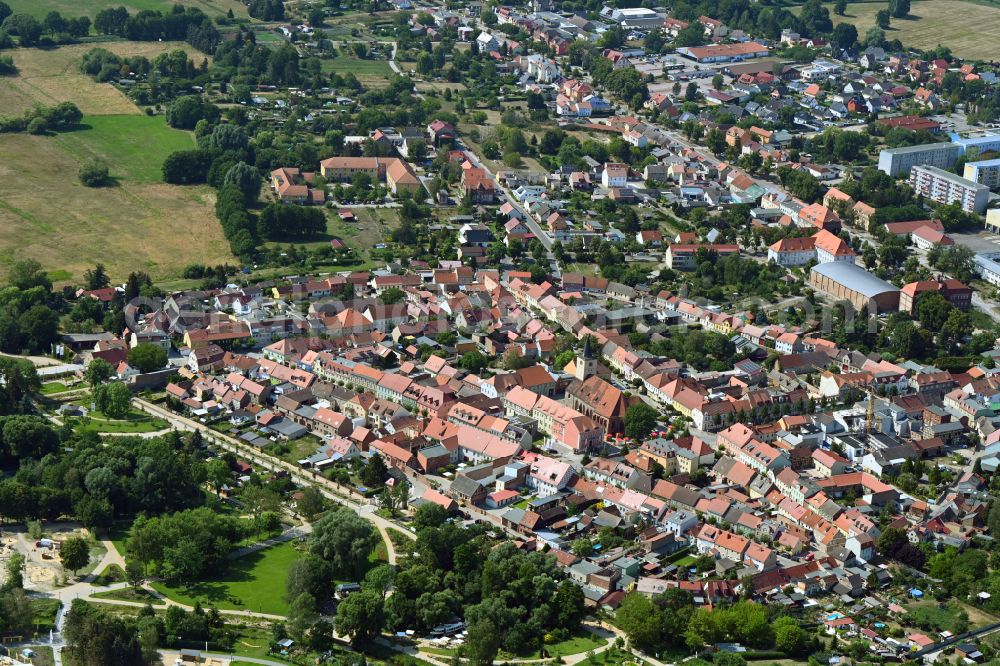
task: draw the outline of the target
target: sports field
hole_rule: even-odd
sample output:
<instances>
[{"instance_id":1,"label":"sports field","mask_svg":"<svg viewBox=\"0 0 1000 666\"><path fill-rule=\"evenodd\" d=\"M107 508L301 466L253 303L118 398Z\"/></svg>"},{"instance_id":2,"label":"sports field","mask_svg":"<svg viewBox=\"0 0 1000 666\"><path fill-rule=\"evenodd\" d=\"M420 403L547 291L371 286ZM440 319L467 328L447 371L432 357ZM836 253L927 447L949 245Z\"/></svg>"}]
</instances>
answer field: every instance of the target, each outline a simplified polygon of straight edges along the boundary
<instances>
[{"instance_id":1,"label":"sports field","mask_svg":"<svg viewBox=\"0 0 1000 666\"><path fill-rule=\"evenodd\" d=\"M886 34L888 39L899 39L905 46L928 49L941 45L949 46L954 54L963 58L982 59L995 59L997 55L997 45L1000 41L1000 7L974 3L961 0L911 0L911 15L904 19L892 19ZM845 17L832 16L834 23L847 21L855 25L861 38L875 23L875 14L888 5L884 2L850 3Z\"/></svg>"},{"instance_id":2,"label":"sports field","mask_svg":"<svg viewBox=\"0 0 1000 666\"><path fill-rule=\"evenodd\" d=\"M151 59L160 54L179 49L185 50L199 64L206 56L183 42L109 42L97 44L78 44L50 50L32 49L17 49L6 51L4 55L12 55L19 74L13 77L4 77L0 89L0 115L18 115L38 104L49 105L71 100L86 114L141 114L140 110L125 95L112 85L97 83L79 70L79 63L86 52L97 46L123 56L141 55Z\"/></svg>"},{"instance_id":3,"label":"sports field","mask_svg":"<svg viewBox=\"0 0 1000 666\"><path fill-rule=\"evenodd\" d=\"M173 5L192 6L200 9L210 16L223 15L231 8L237 17L247 17L247 6L237 0L123 0L111 3L94 0L5 0L15 13L26 13L41 19L50 11L57 11L66 17L89 16L92 20L97 12L106 7L125 6L131 14L143 10L153 10L169 13Z\"/></svg>"}]
</instances>

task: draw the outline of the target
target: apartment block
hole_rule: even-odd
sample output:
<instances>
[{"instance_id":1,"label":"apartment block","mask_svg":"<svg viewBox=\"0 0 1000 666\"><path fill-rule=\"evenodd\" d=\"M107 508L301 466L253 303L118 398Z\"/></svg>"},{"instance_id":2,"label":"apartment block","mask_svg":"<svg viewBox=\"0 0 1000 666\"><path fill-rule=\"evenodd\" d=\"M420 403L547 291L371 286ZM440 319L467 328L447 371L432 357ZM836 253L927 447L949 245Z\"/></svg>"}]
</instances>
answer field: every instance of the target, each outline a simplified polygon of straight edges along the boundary
<instances>
[{"instance_id":1,"label":"apartment block","mask_svg":"<svg viewBox=\"0 0 1000 666\"><path fill-rule=\"evenodd\" d=\"M954 164L960 153L959 147L952 143L943 143L939 144L924 144L899 148L882 150L879 156L878 169L892 177L904 176L908 177L912 167L920 165L928 165L943 168L949 168Z\"/></svg>"},{"instance_id":2,"label":"apartment block","mask_svg":"<svg viewBox=\"0 0 1000 666\"><path fill-rule=\"evenodd\" d=\"M939 203L948 204L956 202L967 212L982 214L985 210L989 195L989 187L956 175L933 166L922 165L913 167L910 172L910 184L918 195L922 195L931 200Z\"/></svg>"},{"instance_id":3,"label":"apartment block","mask_svg":"<svg viewBox=\"0 0 1000 666\"><path fill-rule=\"evenodd\" d=\"M982 184L991 189L997 189L1000 185L1000 158L980 161L970 162L965 165L963 174L966 179Z\"/></svg>"}]
</instances>

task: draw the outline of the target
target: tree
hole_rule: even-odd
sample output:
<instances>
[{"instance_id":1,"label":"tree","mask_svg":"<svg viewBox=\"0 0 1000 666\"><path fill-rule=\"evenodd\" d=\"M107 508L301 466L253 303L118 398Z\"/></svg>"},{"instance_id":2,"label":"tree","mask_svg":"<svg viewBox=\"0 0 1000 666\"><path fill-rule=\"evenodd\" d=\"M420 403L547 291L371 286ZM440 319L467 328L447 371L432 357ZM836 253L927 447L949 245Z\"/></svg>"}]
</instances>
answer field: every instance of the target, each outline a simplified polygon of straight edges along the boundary
<instances>
[{"instance_id":1,"label":"tree","mask_svg":"<svg viewBox=\"0 0 1000 666\"><path fill-rule=\"evenodd\" d=\"M301 495L296 502L296 508L303 516L306 520L311 521L326 509L326 501L318 489L313 486L307 486L301 491Z\"/></svg>"},{"instance_id":2,"label":"tree","mask_svg":"<svg viewBox=\"0 0 1000 666\"><path fill-rule=\"evenodd\" d=\"M413 522L414 529L418 531L424 528L436 528L441 526L448 519L448 514L445 508L438 504L430 503L426 503L420 505L415 512ZM1000 510L997 514L1000 515Z\"/></svg>"},{"instance_id":3,"label":"tree","mask_svg":"<svg viewBox=\"0 0 1000 666\"><path fill-rule=\"evenodd\" d=\"M889 0L889 12L893 18L904 18L910 13L910 0Z\"/></svg>"},{"instance_id":4,"label":"tree","mask_svg":"<svg viewBox=\"0 0 1000 666\"><path fill-rule=\"evenodd\" d=\"M25 260L15 261L11 266L8 275L8 283L21 291L26 291L34 287L41 287L46 291L50 291L52 287L51 281L48 277L46 272L38 261L33 259L27 259Z\"/></svg>"},{"instance_id":5,"label":"tree","mask_svg":"<svg viewBox=\"0 0 1000 666\"><path fill-rule=\"evenodd\" d=\"M889 11L884 9L877 12L875 20L876 26L884 30L889 28L890 24L890 15Z\"/></svg>"},{"instance_id":6,"label":"tree","mask_svg":"<svg viewBox=\"0 0 1000 666\"><path fill-rule=\"evenodd\" d=\"M831 41L840 49L847 49L853 46L857 42L858 34L856 27L852 24L844 23L837 24L831 37Z\"/></svg>"},{"instance_id":7,"label":"tree","mask_svg":"<svg viewBox=\"0 0 1000 666\"><path fill-rule=\"evenodd\" d=\"M150 373L163 368L167 362L167 352L159 345L151 343L140 343L131 349L128 354L128 359L129 365L135 368L141 373Z\"/></svg>"},{"instance_id":8,"label":"tree","mask_svg":"<svg viewBox=\"0 0 1000 666\"><path fill-rule=\"evenodd\" d=\"M309 549L311 553L331 564L339 576L358 579L366 568L376 537L371 524L347 508L340 508L327 514L314 524L314 530L309 539Z\"/></svg>"},{"instance_id":9,"label":"tree","mask_svg":"<svg viewBox=\"0 0 1000 666\"><path fill-rule=\"evenodd\" d=\"M166 112L166 121L172 127L180 129L194 130L198 122L203 119L213 123L219 116L219 108L204 100L199 95L187 95L178 97L168 105Z\"/></svg>"},{"instance_id":10,"label":"tree","mask_svg":"<svg viewBox=\"0 0 1000 666\"><path fill-rule=\"evenodd\" d=\"M383 304L390 305L398 303L406 298L406 294L399 287L391 287L384 290L378 297Z\"/></svg>"},{"instance_id":11,"label":"tree","mask_svg":"<svg viewBox=\"0 0 1000 666\"><path fill-rule=\"evenodd\" d=\"M136 620L128 619L87 603L80 599L74 600L67 616L65 632L66 644L62 657L66 666L96 666L100 664L119 666L150 666L161 661L153 646L153 650L144 650Z\"/></svg>"},{"instance_id":12,"label":"tree","mask_svg":"<svg viewBox=\"0 0 1000 666\"><path fill-rule=\"evenodd\" d=\"M62 542L60 549L60 559L63 567L71 571L75 577L77 571L86 566L90 558L90 548L88 543L83 537L72 537Z\"/></svg>"},{"instance_id":13,"label":"tree","mask_svg":"<svg viewBox=\"0 0 1000 666\"><path fill-rule=\"evenodd\" d=\"M482 619L472 623L468 627L466 640L461 653L472 666L489 666L493 664L501 646L501 640L500 633L494 622L488 619Z\"/></svg>"},{"instance_id":14,"label":"tree","mask_svg":"<svg viewBox=\"0 0 1000 666\"><path fill-rule=\"evenodd\" d=\"M721 90L724 85L724 78L722 74L716 74L712 79L712 85L713 89L717 90Z\"/></svg>"},{"instance_id":15,"label":"tree","mask_svg":"<svg viewBox=\"0 0 1000 666\"><path fill-rule=\"evenodd\" d=\"M711 128L706 134L704 140L705 145L711 150L713 154L719 155L726 151L726 142L724 133L717 128Z\"/></svg>"},{"instance_id":16,"label":"tree","mask_svg":"<svg viewBox=\"0 0 1000 666\"><path fill-rule=\"evenodd\" d=\"M100 187L109 183L109 170L107 164L98 159L93 159L84 164L80 169L78 175L81 183L87 187Z\"/></svg>"},{"instance_id":17,"label":"tree","mask_svg":"<svg viewBox=\"0 0 1000 666\"><path fill-rule=\"evenodd\" d=\"M94 403L97 409L110 419L122 419L127 416L131 408L132 393L123 382L113 382L109 384L103 384L96 387L93 392Z\"/></svg>"},{"instance_id":18,"label":"tree","mask_svg":"<svg viewBox=\"0 0 1000 666\"><path fill-rule=\"evenodd\" d=\"M95 358L87 366L84 372L84 377L92 388L103 383L112 377L115 372L113 367L106 360L99 358Z\"/></svg>"},{"instance_id":19,"label":"tree","mask_svg":"<svg viewBox=\"0 0 1000 666\"><path fill-rule=\"evenodd\" d=\"M97 263L92 269L87 269L84 274L84 282L88 290L96 290L108 288L110 284L110 278L107 273L105 266L101 263Z\"/></svg>"},{"instance_id":20,"label":"tree","mask_svg":"<svg viewBox=\"0 0 1000 666\"><path fill-rule=\"evenodd\" d=\"M232 482L232 472L229 464L224 458L213 458L206 463L204 467L205 481L220 495L223 488Z\"/></svg>"},{"instance_id":21,"label":"tree","mask_svg":"<svg viewBox=\"0 0 1000 666\"><path fill-rule=\"evenodd\" d=\"M364 644L380 633L385 623L384 609L382 596L374 590L363 590L347 597L338 604L334 625L338 633L350 636L353 644Z\"/></svg>"},{"instance_id":22,"label":"tree","mask_svg":"<svg viewBox=\"0 0 1000 666\"><path fill-rule=\"evenodd\" d=\"M696 101L699 96L699 91L698 87L696 83L692 81L693 82L689 82L685 90L685 101Z\"/></svg>"},{"instance_id":23,"label":"tree","mask_svg":"<svg viewBox=\"0 0 1000 666\"><path fill-rule=\"evenodd\" d=\"M488 365L488 359L480 352L473 350L464 354L459 361L459 366L468 372L474 374L480 374Z\"/></svg>"},{"instance_id":24,"label":"tree","mask_svg":"<svg viewBox=\"0 0 1000 666\"><path fill-rule=\"evenodd\" d=\"M847 0L836 0L835 4L834 13L839 16L843 16L846 14L847 4Z\"/></svg>"},{"instance_id":25,"label":"tree","mask_svg":"<svg viewBox=\"0 0 1000 666\"><path fill-rule=\"evenodd\" d=\"M625 435L631 438L638 440L644 439L655 428L658 417L658 412L643 402L638 402L627 409L624 417L625 429Z\"/></svg>"},{"instance_id":26,"label":"tree","mask_svg":"<svg viewBox=\"0 0 1000 666\"><path fill-rule=\"evenodd\" d=\"M226 173L224 179L224 185L234 185L241 191L247 204L251 203L256 200L260 192L260 187L261 179L258 170L253 166L241 161L232 166Z\"/></svg>"},{"instance_id":27,"label":"tree","mask_svg":"<svg viewBox=\"0 0 1000 666\"><path fill-rule=\"evenodd\" d=\"M286 625L290 636L297 641L302 641L308 629L319 619L319 615L315 598L307 593L303 592L290 603L288 617Z\"/></svg>"},{"instance_id":28,"label":"tree","mask_svg":"<svg viewBox=\"0 0 1000 666\"><path fill-rule=\"evenodd\" d=\"M196 184L205 182L214 159L212 151L196 149L190 150L176 151L167 156L163 163L161 171L164 181L171 184Z\"/></svg>"},{"instance_id":29,"label":"tree","mask_svg":"<svg viewBox=\"0 0 1000 666\"><path fill-rule=\"evenodd\" d=\"M657 650L663 642L662 629L663 620L662 612L650 599L639 593L631 593L623 601L616 613L616 620L618 624L628 637L631 644L641 650L650 651Z\"/></svg>"},{"instance_id":30,"label":"tree","mask_svg":"<svg viewBox=\"0 0 1000 666\"><path fill-rule=\"evenodd\" d=\"M137 561L131 560L126 563L125 572L126 580L133 589L138 590L146 580L144 568L142 564Z\"/></svg>"},{"instance_id":31,"label":"tree","mask_svg":"<svg viewBox=\"0 0 1000 666\"><path fill-rule=\"evenodd\" d=\"M808 634L794 619L786 616L778 618L773 624L775 636L775 649L780 651L792 657L801 656L808 648Z\"/></svg>"},{"instance_id":32,"label":"tree","mask_svg":"<svg viewBox=\"0 0 1000 666\"><path fill-rule=\"evenodd\" d=\"M376 488L383 485L388 475L388 469L384 461L380 455L372 455L365 467L361 470L360 477L361 482L370 488Z\"/></svg>"}]
</instances>

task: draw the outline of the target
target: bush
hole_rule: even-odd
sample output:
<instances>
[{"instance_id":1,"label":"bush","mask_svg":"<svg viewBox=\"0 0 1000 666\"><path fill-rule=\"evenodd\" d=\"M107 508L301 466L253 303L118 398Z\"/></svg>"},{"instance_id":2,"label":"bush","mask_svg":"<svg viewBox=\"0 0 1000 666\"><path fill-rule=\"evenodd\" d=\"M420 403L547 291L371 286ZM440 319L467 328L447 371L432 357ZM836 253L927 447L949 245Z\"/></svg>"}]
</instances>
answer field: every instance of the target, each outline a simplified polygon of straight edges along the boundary
<instances>
[{"instance_id":1,"label":"bush","mask_svg":"<svg viewBox=\"0 0 1000 666\"><path fill-rule=\"evenodd\" d=\"M87 187L100 187L110 183L108 166L99 160L94 159L82 166L79 171L79 178L81 183Z\"/></svg>"}]
</instances>

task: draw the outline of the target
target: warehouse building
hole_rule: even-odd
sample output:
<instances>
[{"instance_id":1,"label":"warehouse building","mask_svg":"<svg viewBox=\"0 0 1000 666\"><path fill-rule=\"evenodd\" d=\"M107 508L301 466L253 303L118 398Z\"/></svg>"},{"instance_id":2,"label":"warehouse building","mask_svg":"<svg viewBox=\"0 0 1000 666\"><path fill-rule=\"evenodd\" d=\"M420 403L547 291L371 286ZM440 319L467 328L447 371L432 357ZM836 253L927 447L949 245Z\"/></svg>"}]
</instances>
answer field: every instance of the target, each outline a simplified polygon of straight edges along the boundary
<instances>
[{"instance_id":1,"label":"warehouse building","mask_svg":"<svg viewBox=\"0 0 1000 666\"><path fill-rule=\"evenodd\" d=\"M944 168L949 168L954 165L960 153L959 147L953 143L942 143L938 144L924 144L884 150L880 152L878 166L879 170L893 177L901 176L908 177L912 167L920 165L929 165Z\"/></svg>"},{"instance_id":2,"label":"warehouse building","mask_svg":"<svg viewBox=\"0 0 1000 666\"><path fill-rule=\"evenodd\" d=\"M947 204L958 203L964 211L979 214L984 213L989 199L989 187L933 166L922 165L913 167L910 172L910 184L916 193L938 203Z\"/></svg>"},{"instance_id":3,"label":"warehouse building","mask_svg":"<svg viewBox=\"0 0 1000 666\"><path fill-rule=\"evenodd\" d=\"M811 269L809 282L812 287L839 300L848 300L858 312L867 307L869 313L893 311L899 310L900 290L891 284L880 279L853 263L837 261L817 265Z\"/></svg>"}]
</instances>

